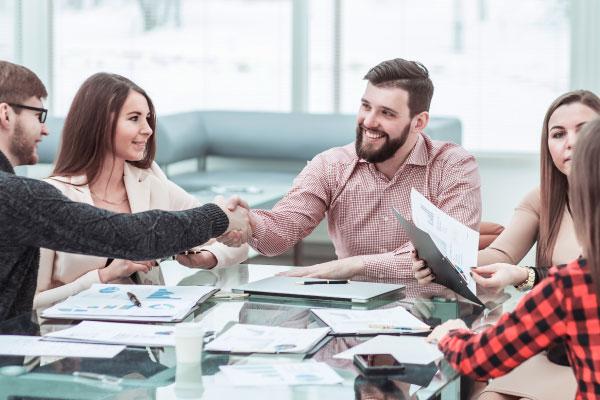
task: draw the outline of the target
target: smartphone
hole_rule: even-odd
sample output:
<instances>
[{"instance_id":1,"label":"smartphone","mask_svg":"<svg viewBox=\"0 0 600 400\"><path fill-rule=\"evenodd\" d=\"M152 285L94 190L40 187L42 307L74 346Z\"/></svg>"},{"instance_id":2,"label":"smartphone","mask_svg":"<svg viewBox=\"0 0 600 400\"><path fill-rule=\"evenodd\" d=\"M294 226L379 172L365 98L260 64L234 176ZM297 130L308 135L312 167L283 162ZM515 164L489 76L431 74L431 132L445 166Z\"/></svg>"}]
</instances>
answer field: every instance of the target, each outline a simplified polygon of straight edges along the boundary
<instances>
[{"instance_id":1,"label":"smartphone","mask_svg":"<svg viewBox=\"0 0 600 400\"><path fill-rule=\"evenodd\" d=\"M364 376L387 376L397 374L403 374L405 370L405 366L397 361L391 354L356 354L353 361L355 365Z\"/></svg>"}]
</instances>

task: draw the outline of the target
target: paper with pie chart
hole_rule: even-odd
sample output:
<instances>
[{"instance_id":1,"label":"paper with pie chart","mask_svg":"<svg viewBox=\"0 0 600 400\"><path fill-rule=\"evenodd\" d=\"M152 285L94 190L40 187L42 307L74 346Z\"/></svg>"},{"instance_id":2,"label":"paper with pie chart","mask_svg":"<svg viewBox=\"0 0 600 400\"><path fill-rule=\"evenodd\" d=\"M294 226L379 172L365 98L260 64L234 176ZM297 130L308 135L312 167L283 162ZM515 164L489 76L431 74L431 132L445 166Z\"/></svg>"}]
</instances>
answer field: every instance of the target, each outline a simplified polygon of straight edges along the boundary
<instances>
[{"instance_id":1,"label":"paper with pie chart","mask_svg":"<svg viewBox=\"0 0 600 400\"><path fill-rule=\"evenodd\" d=\"M323 362L303 362L301 363L263 364L232 365L219 367L222 372L233 385L238 386L257 386L280 385L315 385L338 384L344 381L330 366Z\"/></svg>"},{"instance_id":2,"label":"paper with pie chart","mask_svg":"<svg viewBox=\"0 0 600 400\"><path fill-rule=\"evenodd\" d=\"M175 322L184 319L195 307L219 290L211 286L164 286L142 285L100 284L95 284L91 287L43 311L42 317L47 318L124 321ZM130 299L128 293L133 293L139 299L141 307L136 306Z\"/></svg>"}]
</instances>

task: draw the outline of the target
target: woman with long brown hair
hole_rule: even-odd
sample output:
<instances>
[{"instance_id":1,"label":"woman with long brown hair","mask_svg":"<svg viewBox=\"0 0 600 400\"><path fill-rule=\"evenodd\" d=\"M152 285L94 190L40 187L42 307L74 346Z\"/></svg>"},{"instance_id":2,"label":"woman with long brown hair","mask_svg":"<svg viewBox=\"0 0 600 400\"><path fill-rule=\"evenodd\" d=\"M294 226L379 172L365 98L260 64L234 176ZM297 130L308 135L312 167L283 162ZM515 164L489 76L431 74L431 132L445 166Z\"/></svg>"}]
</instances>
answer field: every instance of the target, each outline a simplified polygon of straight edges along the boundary
<instances>
[{"instance_id":1,"label":"woman with long brown hair","mask_svg":"<svg viewBox=\"0 0 600 400\"><path fill-rule=\"evenodd\" d=\"M547 110L542 127L541 148L540 152L541 168L540 186L529 193L520 203L507 227L491 245L478 253L478 267L473 269L473 278L479 287L497 292L512 284L525 292L548 276L548 266L566 263L580 256L580 246L575 236L568 194L572 152L579 130L585 123L600 115L600 99L593 92L579 90L566 93L558 97ZM545 354L540 354L526 364L502 378L494 380L480 396L481 400L521 398L539 398L550 399L573 398L576 388L576 382L565 358L560 356L563 345L551 348L549 356L554 362L550 363ZM423 261L414 259L415 278L424 285L435 279ZM536 267L517 265L537 241ZM537 386L530 383L539 374L553 376L553 380Z\"/></svg>"},{"instance_id":2,"label":"woman with long brown hair","mask_svg":"<svg viewBox=\"0 0 600 400\"><path fill-rule=\"evenodd\" d=\"M128 79L116 74L98 73L87 79L78 91L66 118L59 152L53 174L45 180L57 188L72 200L92 204L98 207L121 213L134 213L151 209L182 210L198 206L198 201L168 179L153 160L156 150L156 117L153 103L144 90ZM163 274L155 261L140 262L78 255L42 249L34 309L45 308L69 296L88 288L94 283L125 283L164 284ZM196 249L197 254L176 257L179 262L190 267L211 268L217 265L232 265L247 259L248 247L230 248L215 242Z\"/></svg>"},{"instance_id":3,"label":"woman with long brown hair","mask_svg":"<svg viewBox=\"0 0 600 400\"><path fill-rule=\"evenodd\" d=\"M596 350L600 345L600 210L598 206L600 195L600 117L584 125L573 154L572 170L569 174L569 187L568 198L578 242L582 245L582 257L566 265L551 268L546 278L521 300L513 312L504 314L496 325L478 334L471 332L461 320L449 321L437 327L428 338L429 342L437 341L447 360L460 372L477 380L485 380L503 375L522 363L531 362L530 358L560 340L566 343L567 354L577 381L576 399L597 399L600 395L600 355ZM550 385L555 378L539 371L528 383L531 388ZM574 393L558 392L542 398L574 398ZM522 397L520 393L513 394Z\"/></svg>"}]
</instances>

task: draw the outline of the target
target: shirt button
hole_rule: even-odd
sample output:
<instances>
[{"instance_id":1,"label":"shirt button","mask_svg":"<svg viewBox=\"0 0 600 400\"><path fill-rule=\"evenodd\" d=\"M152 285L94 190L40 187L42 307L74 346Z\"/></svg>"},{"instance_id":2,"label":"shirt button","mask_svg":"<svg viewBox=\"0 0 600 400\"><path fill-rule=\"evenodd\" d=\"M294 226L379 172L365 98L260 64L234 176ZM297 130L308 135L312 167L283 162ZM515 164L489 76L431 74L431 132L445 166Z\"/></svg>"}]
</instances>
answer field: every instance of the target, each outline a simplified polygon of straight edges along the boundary
<instances>
[{"instance_id":1,"label":"shirt button","mask_svg":"<svg viewBox=\"0 0 600 400\"><path fill-rule=\"evenodd\" d=\"M383 252L387 252L388 250L385 248L381 248L382 253Z\"/></svg>"},{"instance_id":2,"label":"shirt button","mask_svg":"<svg viewBox=\"0 0 600 400\"><path fill-rule=\"evenodd\" d=\"M382 279L384 278L384 274L379 274L379 278Z\"/></svg>"},{"instance_id":3,"label":"shirt button","mask_svg":"<svg viewBox=\"0 0 600 400\"><path fill-rule=\"evenodd\" d=\"M384 218L384 221L388 222L386 221L388 221L388 217L386 215Z\"/></svg>"}]
</instances>

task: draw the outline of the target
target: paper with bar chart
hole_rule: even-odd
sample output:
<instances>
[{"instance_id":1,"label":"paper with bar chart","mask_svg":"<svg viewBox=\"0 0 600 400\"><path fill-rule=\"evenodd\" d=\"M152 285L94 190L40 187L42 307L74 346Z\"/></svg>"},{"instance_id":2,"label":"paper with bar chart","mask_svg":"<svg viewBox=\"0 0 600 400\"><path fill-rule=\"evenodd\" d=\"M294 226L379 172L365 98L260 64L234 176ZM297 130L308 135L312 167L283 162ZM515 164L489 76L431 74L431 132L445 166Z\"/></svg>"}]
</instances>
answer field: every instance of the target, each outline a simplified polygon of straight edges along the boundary
<instances>
[{"instance_id":1,"label":"paper with bar chart","mask_svg":"<svg viewBox=\"0 0 600 400\"><path fill-rule=\"evenodd\" d=\"M81 292L47 309L42 313L42 317L47 318L96 320L130 321L173 322L182 320L198 305L219 290L211 286L164 286L142 285L95 284L91 288ZM130 294L134 294L141 303L139 307L130 298Z\"/></svg>"}]
</instances>

